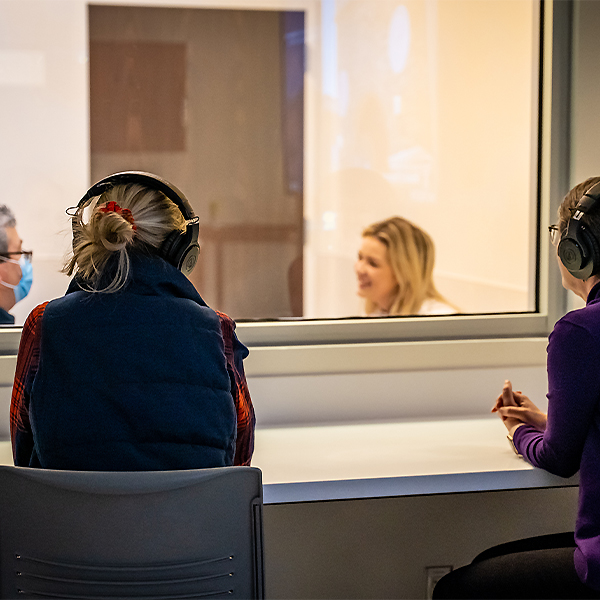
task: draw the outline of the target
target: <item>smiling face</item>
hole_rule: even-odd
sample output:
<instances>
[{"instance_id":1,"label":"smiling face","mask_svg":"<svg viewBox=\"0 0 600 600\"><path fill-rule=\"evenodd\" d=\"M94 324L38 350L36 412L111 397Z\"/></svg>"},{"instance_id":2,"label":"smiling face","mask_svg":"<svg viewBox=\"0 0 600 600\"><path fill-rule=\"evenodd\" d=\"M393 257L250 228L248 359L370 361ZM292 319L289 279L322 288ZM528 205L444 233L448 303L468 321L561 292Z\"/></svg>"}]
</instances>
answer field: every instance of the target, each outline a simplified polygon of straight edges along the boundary
<instances>
[{"instance_id":1,"label":"smiling face","mask_svg":"<svg viewBox=\"0 0 600 600\"><path fill-rule=\"evenodd\" d=\"M355 271L358 281L358 295L373 303L376 308L384 312L388 312L397 293L398 285L387 256L387 246L374 236L364 236L358 254L358 259L355 264Z\"/></svg>"}]
</instances>

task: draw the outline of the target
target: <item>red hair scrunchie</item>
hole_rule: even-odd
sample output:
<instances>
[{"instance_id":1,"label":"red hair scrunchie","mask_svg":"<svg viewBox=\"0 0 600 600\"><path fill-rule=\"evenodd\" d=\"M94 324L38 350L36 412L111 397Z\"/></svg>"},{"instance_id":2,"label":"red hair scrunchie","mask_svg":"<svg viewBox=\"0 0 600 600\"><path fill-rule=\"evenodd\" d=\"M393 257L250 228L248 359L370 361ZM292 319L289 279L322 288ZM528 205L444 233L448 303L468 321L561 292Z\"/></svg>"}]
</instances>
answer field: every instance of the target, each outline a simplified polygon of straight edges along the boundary
<instances>
[{"instance_id":1,"label":"red hair scrunchie","mask_svg":"<svg viewBox=\"0 0 600 600\"><path fill-rule=\"evenodd\" d=\"M99 212L105 213L114 212L118 214L124 219L131 224L134 231L137 230L134 220L133 216L130 210L126 208L121 208L115 201L111 201L106 203L103 207L99 208Z\"/></svg>"}]
</instances>

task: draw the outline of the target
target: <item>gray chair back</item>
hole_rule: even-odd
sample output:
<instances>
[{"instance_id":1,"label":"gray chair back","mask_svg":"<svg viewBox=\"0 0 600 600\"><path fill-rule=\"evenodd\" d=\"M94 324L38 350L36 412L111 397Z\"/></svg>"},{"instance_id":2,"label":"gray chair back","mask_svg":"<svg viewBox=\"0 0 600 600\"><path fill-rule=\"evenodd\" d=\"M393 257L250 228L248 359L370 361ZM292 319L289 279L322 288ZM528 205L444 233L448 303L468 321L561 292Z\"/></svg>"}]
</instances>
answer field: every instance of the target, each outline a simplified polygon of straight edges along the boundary
<instances>
[{"instance_id":1,"label":"gray chair back","mask_svg":"<svg viewBox=\"0 0 600 600\"><path fill-rule=\"evenodd\" d=\"M124 598L169 599L218 598L264 598L262 531L262 489L261 470L249 466L180 471L132 472L93 472L59 471L0 466L0 598Z\"/></svg>"}]
</instances>

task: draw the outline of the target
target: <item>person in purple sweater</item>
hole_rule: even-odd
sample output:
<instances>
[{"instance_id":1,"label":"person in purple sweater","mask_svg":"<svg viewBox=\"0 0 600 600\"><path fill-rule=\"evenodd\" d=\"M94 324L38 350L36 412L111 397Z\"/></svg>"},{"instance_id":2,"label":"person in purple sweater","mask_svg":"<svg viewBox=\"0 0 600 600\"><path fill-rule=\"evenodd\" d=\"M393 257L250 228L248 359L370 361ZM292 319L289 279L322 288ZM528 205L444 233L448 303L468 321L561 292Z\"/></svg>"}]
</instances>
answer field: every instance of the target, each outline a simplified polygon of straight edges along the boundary
<instances>
[{"instance_id":1,"label":"person in purple sweater","mask_svg":"<svg viewBox=\"0 0 600 600\"><path fill-rule=\"evenodd\" d=\"M549 337L547 352L548 390L548 414L542 413L526 395L512 389L511 382L507 380L492 410L501 417L516 452L534 466L563 477L569 477L580 471L579 508L574 533L550 535L511 542L486 550L469 565L456 570L441 579L434 591L433 598L600 598L600 177L593 177L576 186L567 194L560 207L558 224L550 227L552 240L556 245L563 286L587 301L584 308L570 312L558 321Z\"/></svg>"}]
</instances>

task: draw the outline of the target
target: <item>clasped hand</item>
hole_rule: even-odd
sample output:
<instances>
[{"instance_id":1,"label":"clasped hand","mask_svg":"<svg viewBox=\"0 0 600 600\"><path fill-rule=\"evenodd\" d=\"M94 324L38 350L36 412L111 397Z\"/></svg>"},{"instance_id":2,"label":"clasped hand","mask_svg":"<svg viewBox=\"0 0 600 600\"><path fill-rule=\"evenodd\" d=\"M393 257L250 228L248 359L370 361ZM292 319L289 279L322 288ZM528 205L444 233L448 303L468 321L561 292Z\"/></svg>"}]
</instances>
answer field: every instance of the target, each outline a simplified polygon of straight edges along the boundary
<instances>
[{"instance_id":1,"label":"clasped hand","mask_svg":"<svg viewBox=\"0 0 600 600\"><path fill-rule=\"evenodd\" d=\"M493 407L491 412L497 412L511 435L517 427L523 424L527 424L532 426L540 431L545 431L547 419L547 415L539 410L535 404L526 396L519 391L513 391L511 382L506 380L504 384L502 392L498 397Z\"/></svg>"}]
</instances>

